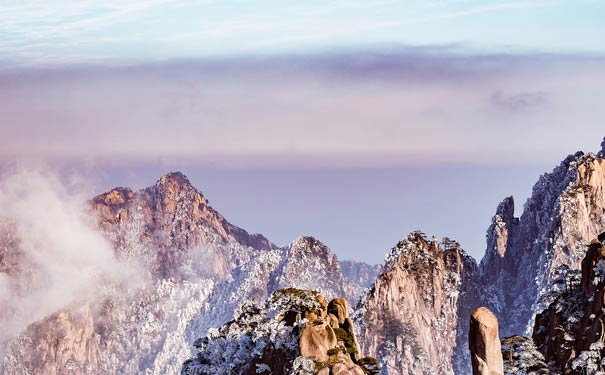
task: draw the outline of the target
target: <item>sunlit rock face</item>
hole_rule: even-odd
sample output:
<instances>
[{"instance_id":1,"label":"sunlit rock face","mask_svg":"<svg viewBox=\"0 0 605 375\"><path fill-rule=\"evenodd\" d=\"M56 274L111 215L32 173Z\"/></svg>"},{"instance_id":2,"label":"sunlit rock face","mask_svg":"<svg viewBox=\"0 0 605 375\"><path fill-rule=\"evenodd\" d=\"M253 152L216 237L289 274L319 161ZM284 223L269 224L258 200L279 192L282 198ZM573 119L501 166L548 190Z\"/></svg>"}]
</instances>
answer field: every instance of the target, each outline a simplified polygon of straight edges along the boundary
<instances>
[{"instance_id":1,"label":"sunlit rock face","mask_svg":"<svg viewBox=\"0 0 605 375\"><path fill-rule=\"evenodd\" d=\"M85 296L80 304L68 307L32 325L5 345L1 372L10 375L27 373L38 374L118 374L159 374L178 373L184 361L192 355L192 343L210 328L221 325L230 320L243 301L264 301L272 291L282 286L317 289L329 296L341 295L353 300L361 291L344 279L338 261L331 251L317 240L309 237L301 237L285 248L278 248L261 235L253 235L231 224L208 204L208 200L180 173L169 173L159 179L155 185L138 191L125 188L115 188L90 200L90 212L103 236L111 243L120 262L133 265L132 283L117 284L108 280L99 283L99 291L93 296ZM9 277L23 274L23 263L19 258L19 239L11 228L10 219L1 222L0 273ZM80 313L84 305L86 314Z\"/></svg>"},{"instance_id":2,"label":"sunlit rock face","mask_svg":"<svg viewBox=\"0 0 605 375\"><path fill-rule=\"evenodd\" d=\"M579 269L585 246L605 228L605 159L593 155L579 152L570 156L551 172L542 176L534 187L532 195L525 204L523 213L520 218L514 217L512 199L508 198L500 204L487 234L487 251L480 265L481 277L486 283L484 295L488 307L498 316L502 334L506 336L523 333L528 334L533 326L533 316L544 307L540 302L540 296L551 290L553 281L562 267Z\"/></svg>"},{"instance_id":3,"label":"sunlit rock face","mask_svg":"<svg viewBox=\"0 0 605 375\"><path fill-rule=\"evenodd\" d=\"M480 307L471 313L469 332L469 347L471 359L473 375L503 375L504 371L503 360L499 335L498 325L498 321L494 314L485 307Z\"/></svg>"},{"instance_id":4,"label":"sunlit rock face","mask_svg":"<svg viewBox=\"0 0 605 375\"><path fill-rule=\"evenodd\" d=\"M428 239L422 233L414 232L398 243L387 257L383 271L370 289L362 298L355 316L358 325L361 350L366 354L377 358L389 375L406 374L467 374L471 371L467 340L468 326L468 317L473 309L480 306L476 262L463 251L456 242L448 239Z\"/></svg>"}]
</instances>

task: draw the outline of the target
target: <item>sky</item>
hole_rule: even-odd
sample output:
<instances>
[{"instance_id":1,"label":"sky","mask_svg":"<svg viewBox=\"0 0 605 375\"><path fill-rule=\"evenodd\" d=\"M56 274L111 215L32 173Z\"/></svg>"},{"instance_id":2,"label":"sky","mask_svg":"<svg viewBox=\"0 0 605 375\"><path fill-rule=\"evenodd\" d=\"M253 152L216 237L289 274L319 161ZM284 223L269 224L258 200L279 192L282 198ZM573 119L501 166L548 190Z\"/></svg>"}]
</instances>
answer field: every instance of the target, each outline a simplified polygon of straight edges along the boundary
<instances>
[{"instance_id":1,"label":"sky","mask_svg":"<svg viewBox=\"0 0 605 375\"><path fill-rule=\"evenodd\" d=\"M518 215L540 174L551 170L567 155L578 150L597 151L604 134L605 98L605 1L227 1L140 1L5 1L0 4L0 169L42 168L66 175L81 174L90 196L117 185L139 187L150 185L164 172L182 170L228 220L252 232L260 232L278 244L286 244L300 235L313 235L331 247L340 258L380 263L390 247L412 230L456 239L478 260L485 250L485 232L498 203L507 195L515 195Z\"/></svg>"}]
</instances>

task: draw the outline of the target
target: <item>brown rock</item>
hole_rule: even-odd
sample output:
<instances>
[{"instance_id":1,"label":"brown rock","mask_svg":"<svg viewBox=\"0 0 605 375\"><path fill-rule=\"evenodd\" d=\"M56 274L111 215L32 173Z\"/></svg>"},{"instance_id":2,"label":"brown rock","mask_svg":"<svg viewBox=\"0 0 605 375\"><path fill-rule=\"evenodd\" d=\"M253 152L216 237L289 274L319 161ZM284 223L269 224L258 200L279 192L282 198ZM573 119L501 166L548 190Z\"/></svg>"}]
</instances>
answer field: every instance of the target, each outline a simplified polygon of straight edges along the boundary
<instances>
[{"instance_id":1,"label":"brown rock","mask_svg":"<svg viewBox=\"0 0 605 375\"><path fill-rule=\"evenodd\" d=\"M328 314L327 317L328 322L331 327L334 328L339 328L339 324L338 319L335 315L331 314Z\"/></svg>"},{"instance_id":2,"label":"brown rock","mask_svg":"<svg viewBox=\"0 0 605 375\"><path fill-rule=\"evenodd\" d=\"M328 350L335 348L337 344L336 335L326 320L314 320L306 323L302 329L299 340L300 352L303 357L313 357L316 361L324 362L328 360Z\"/></svg>"},{"instance_id":3,"label":"brown rock","mask_svg":"<svg viewBox=\"0 0 605 375\"><path fill-rule=\"evenodd\" d=\"M348 317L346 317L344 322L341 326L351 337L354 342L355 350L357 350L353 353L351 353L351 358L355 361L357 361L362 357L361 352L360 346L357 339L354 327L352 320Z\"/></svg>"},{"instance_id":4,"label":"brown rock","mask_svg":"<svg viewBox=\"0 0 605 375\"><path fill-rule=\"evenodd\" d=\"M333 375L364 375L364 373L362 369L358 366L352 363L341 362L333 365L331 371Z\"/></svg>"},{"instance_id":5,"label":"brown rock","mask_svg":"<svg viewBox=\"0 0 605 375\"><path fill-rule=\"evenodd\" d=\"M317 299L320 303L322 307L322 310L320 311L320 315L323 319L324 318L326 317L328 313L327 312L328 302L326 298L322 295L318 295Z\"/></svg>"},{"instance_id":6,"label":"brown rock","mask_svg":"<svg viewBox=\"0 0 605 375\"><path fill-rule=\"evenodd\" d=\"M469 333L469 345L473 371L473 375L503 375L503 361L501 351L501 345L498 330L498 321L495 315L488 309L484 307L480 307L471 314Z\"/></svg>"},{"instance_id":7,"label":"brown rock","mask_svg":"<svg viewBox=\"0 0 605 375\"><path fill-rule=\"evenodd\" d=\"M348 309L346 300L343 298L334 298L328 305L328 313L332 314L337 317L339 324L343 324L345 320L348 316Z\"/></svg>"}]
</instances>

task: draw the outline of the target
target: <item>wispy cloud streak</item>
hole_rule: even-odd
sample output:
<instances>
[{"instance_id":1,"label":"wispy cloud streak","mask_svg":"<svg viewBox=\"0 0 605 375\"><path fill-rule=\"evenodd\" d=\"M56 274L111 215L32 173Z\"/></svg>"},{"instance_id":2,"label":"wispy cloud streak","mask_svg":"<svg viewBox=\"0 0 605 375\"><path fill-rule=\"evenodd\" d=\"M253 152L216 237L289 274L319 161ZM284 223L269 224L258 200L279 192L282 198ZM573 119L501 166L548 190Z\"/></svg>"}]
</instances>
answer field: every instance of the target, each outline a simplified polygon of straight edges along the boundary
<instances>
[{"instance_id":1,"label":"wispy cloud streak","mask_svg":"<svg viewBox=\"0 0 605 375\"><path fill-rule=\"evenodd\" d=\"M31 69L6 71L0 74L0 121L3 125L0 159L54 159L187 160L206 165L247 166L383 166L448 162L491 164L506 163L524 163L528 158L543 163L559 158L562 150L586 149L602 136L602 122L605 112L598 99L604 96L605 59L601 57L545 54L507 55L470 55L457 52L453 46L382 51L351 50L339 53L315 55L287 55L271 58L244 58L199 60L120 67L72 67L68 69ZM572 124L581 131L569 138L569 128Z\"/></svg>"}]
</instances>

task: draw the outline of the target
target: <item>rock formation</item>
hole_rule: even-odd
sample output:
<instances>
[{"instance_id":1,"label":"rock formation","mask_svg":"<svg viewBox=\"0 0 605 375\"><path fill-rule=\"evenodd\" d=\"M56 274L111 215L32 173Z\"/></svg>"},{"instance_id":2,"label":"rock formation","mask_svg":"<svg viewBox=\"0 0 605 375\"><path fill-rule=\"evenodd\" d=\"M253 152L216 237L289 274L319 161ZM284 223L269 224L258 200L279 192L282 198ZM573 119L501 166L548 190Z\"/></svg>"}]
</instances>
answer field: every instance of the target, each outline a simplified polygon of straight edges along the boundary
<instances>
[{"instance_id":1,"label":"rock formation","mask_svg":"<svg viewBox=\"0 0 605 375\"><path fill-rule=\"evenodd\" d=\"M314 289L330 298L342 296L351 301L357 301L362 289L349 283L343 276L339 261L329 248L313 237L303 236L296 239L288 246L283 249L282 262L276 267L275 278L271 281L270 289L275 290L295 286L302 289Z\"/></svg>"},{"instance_id":2,"label":"rock formation","mask_svg":"<svg viewBox=\"0 0 605 375\"><path fill-rule=\"evenodd\" d=\"M538 179L520 217L515 217L513 197L507 198L499 205L487 233L487 251L479 267L453 240L428 239L420 233L411 233L388 254L384 267L339 262L329 249L314 237L301 237L281 249L264 237L234 226L209 205L208 201L180 172L164 175L153 186L137 191L117 187L93 199L89 205L100 230L113 245L120 262L136 264L145 271L145 284L132 290L122 285L108 285L100 297L85 299L77 306L68 306L29 327L8 343L0 342L0 351L4 355L0 369L4 374L81 372L166 374L179 372L182 361L192 356L190 343L213 327L222 327L245 300L260 305L275 290L292 287L317 291L329 298L344 297L348 303L336 303L331 307L302 313L301 318L331 328L348 353L338 352L339 359L361 366L360 351L378 358L389 374L469 374L471 361L467 351L468 315L479 305L488 307L498 318L502 336L528 333L534 325L533 315L543 310L534 332L535 343L560 369L589 368L600 355L600 343L576 334L576 328L601 335L599 305L601 257L593 250L580 276L579 272L587 243L605 227L605 142L597 156L580 152L566 158L556 169ZM0 274L14 289L27 288L27 281L36 277L35 267L22 257L16 224L9 218L0 218ZM264 364L276 368L292 365L292 371L302 375L311 365L307 357L292 358L276 349L274 353L263 346L259 374ZM528 339L510 339L508 364L533 345ZM299 315L286 314L282 321L293 330ZM268 317L267 334L280 334L275 321ZM11 314L11 301L1 300L0 314ZM334 365L326 371L336 373L349 365ZM359 343L347 349L346 336ZM240 309L241 318L255 315ZM572 293L560 299L560 293Z\"/></svg>"},{"instance_id":3,"label":"rock formation","mask_svg":"<svg viewBox=\"0 0 605 375\"><path fill-rule=\"evenodd\" d=\"M207 337L197 340L195 345L198 350L196 357L187 361L184 365L181 374L186 375L258 374L329 375L354 375L377 374L379 370L374 359L361 356L355 336L347 330L346 322L350 320L347 313L345 300L340 298L332 301L328 305L318 292L289 288L276 291L261 308L249 303L244 304L235 319L216 330L211 330ZM338 317L331 312L330 306L336 306ZM357 354L358 359L354 359L352 354ZM339 316L343 323L338 323Z\"/></svg>"},{"instance_id":4,"label":"rock formation","mask_svg":"<svg viewBox=\"0 0 605 375\"><path fill-rule=\"evenodd\" d=\"M488 309L484 307L480 307L471 313L469 331L469 346L472 364L473 375L504 375L503 362L498 327L498 321L494 314Z\"/></svg>"},{"instance_id":5,"label":"rock formation","mask_svg":"<svg viewBox=\"0 0 605 375\"><path fill-rule=\"evenodd\" d=\"M362 351L379 360L382 366L387 368L390 375L417 374L470 374L470 361L467 342L468 326L468 317L473 309L479 305L477 271L476 263L460 247L456 242L448 239L429 239L421 232L414 232L396 245L387 257L383 271L372 287L363 297L354 317L359 328L358 335Z\"/></svg>"},{"instance_id":6,"label":"rock formation","mask_svg":"<svg viewBox=\"0 0 605 375\"><path fill-rule=\"evenodd\" d=\"M561 275L562 289L555 293L554 300L544 311L536 316L533 334L533 339L538 349L543 353L546 361L554 363L554 368L564 374L594 374L605 371L605 317L603 310L605 303L605 246L595 239L589 246L582 263L581 273L570 270L565 274Z\"/></svg>"},{"instance_id":7,"label":"rock formation","mask_svg":"<svg viewBox=\"0 0 605 375\"><path fill-rule=\"evenodd\" d=\"M498 317L502 333L506 336L530 332L533 324L533 315L544 308L541 298L552 289L554 281L562 268L579 269L586 243L597 236L605 225L605 158L579 152L568 157L550 173L541 176L533 189L532 195L525 204L521 218L514 217L514 202L509 196L499 206L487 234L488 247L480 266L481 279L485 281L484 302Z\"/></svg>"}]
</instances>

